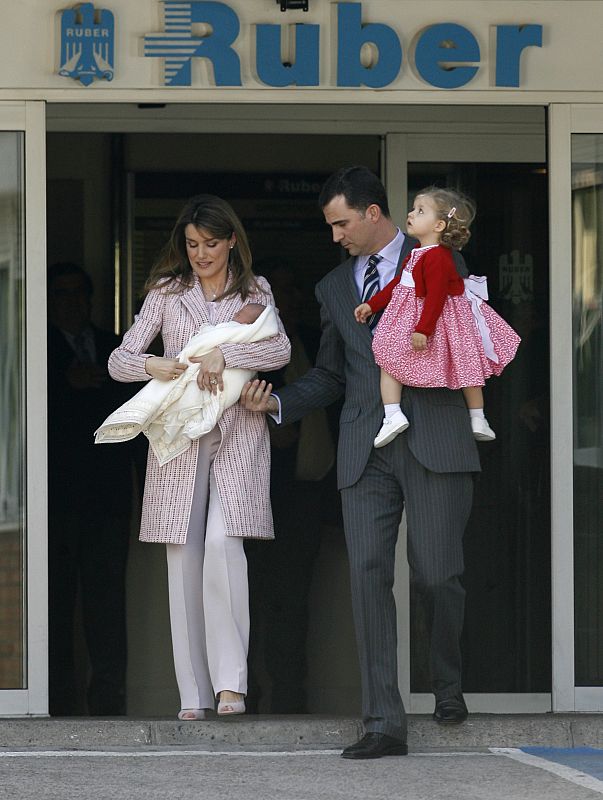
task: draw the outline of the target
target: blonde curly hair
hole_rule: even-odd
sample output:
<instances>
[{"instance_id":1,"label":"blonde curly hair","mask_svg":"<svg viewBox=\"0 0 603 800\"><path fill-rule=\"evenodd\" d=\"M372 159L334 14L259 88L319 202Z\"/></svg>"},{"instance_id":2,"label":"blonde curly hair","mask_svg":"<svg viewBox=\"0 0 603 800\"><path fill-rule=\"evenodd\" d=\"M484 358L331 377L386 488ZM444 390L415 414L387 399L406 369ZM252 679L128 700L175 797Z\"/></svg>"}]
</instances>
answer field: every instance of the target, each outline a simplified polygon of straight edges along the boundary
<instances>
[{"instance_id":1,"label":"blonde curly hair","mask_svg":"<svg viewBox=\"0 0 603 800\"><path fill-rule=\"evenodd\" d=\"M429 197L432 201L439 219L446 223L446 227L441 233L440 244L451 249L460 250L469 240L471 236L470 226L475 217L476 207L473 201L459 191L433 186L429 186L417 193L417 197Z\"/></svg>"}]
</instances>

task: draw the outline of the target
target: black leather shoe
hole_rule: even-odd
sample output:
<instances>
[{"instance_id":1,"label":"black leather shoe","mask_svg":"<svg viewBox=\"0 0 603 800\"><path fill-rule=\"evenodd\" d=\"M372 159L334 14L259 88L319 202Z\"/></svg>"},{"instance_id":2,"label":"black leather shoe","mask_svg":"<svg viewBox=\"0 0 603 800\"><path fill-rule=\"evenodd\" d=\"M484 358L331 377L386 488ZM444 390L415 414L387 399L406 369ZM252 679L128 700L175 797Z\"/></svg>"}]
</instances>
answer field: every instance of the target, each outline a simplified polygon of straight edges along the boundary
<instances>
[{"instance_id":1,"label":"black leather shoe","mask_svg":"<svg viewBox=\"0 0 603 800\"><path fill-rule=\"evenodd\" d=\"M400 740L382 733L370 732L364 735L358 742L345 748L340 757L352 759L373 759L383 757L381 756L407 755L408 751L406 743Z\"/></svg>"},{"instance_id":2,"label":"black leather shoe","mask_svg":"<svg viewBox=\"0 0 603 800\"><path fill-rule=\"evenodd\" d=\"M435 709L433 715L433 719L440 724L459 724L465 721L468 716L468 711L462 694L436 701Z\"/></svg>"}]
</instances>

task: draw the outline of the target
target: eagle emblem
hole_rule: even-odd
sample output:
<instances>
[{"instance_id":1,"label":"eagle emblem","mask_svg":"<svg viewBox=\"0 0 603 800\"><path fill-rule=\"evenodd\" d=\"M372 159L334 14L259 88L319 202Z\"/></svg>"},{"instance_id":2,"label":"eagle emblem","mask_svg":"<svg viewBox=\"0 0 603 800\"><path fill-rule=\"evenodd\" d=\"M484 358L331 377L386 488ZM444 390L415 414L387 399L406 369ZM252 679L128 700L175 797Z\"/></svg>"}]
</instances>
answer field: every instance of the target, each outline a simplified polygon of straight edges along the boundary
<instances>
[{"instance_id":1,"label":"eagle emblem","mask_svg":"<svg viewBox=\"0 0 603 800\"><path fill-rule=\"evenodd\" d=\"M61 18L61 51L59 75L73 78L80 81L85 86L90 85L94 79L112 80L114 73L114 17L111 11L95 9L92 3L82 3L74 8L63 10Z\"/></svg>"}]
</instances>

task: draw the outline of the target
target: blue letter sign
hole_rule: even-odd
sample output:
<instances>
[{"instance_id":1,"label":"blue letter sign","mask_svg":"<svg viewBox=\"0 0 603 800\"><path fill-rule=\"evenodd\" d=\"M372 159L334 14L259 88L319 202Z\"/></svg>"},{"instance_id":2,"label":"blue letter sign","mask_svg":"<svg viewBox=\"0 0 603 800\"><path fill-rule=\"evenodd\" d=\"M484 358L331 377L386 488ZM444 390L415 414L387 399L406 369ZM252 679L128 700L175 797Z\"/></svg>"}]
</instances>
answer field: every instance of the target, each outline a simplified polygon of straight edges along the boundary
<instances>
[{"instance_id":1,"label":"blue letter sign","mask_svg":"<svg viewBox=\"0 0 603 800\"><path fill-rule=\"evenodd\" d=\"M196 57L205 57L211 60L214 69L215 85L220 86L241 86L241 78L239 57L230 45L234 42L239 33L240 25L238 17L234 11L222 2L212 2L201 0L164 0L165 33L161 34L147 34L144 38L145 43L144 52L145 56L160 57L165 59L164 83L168 86L191 86L191 58ZM206 36L197 38L192 36L192 23L208 23L213 31Z\"/></svg>"},{"instance_id":2,"label":"blue letter sign","mask_svg":"<svg viewBox=\"0 0 603 800\"><path fill-rule=\"evenodd\" d=\"M338 4L338 28L337 85L350 87L364 85L374 88L383 88L395 80L399 72L402 60L402 48L396 32L389 26L378 23L362 25L361 3L342 2ZM364 67L360 62L360 49L366 43L373 43L379 52L378 62L371 67Z\"/></svg>"},{"instance_id":3,"label":"blue letter sign","mask_svg":"<svg viewBox=\"0 0 603 800\"><path fill-rule=\"evenodd\" d=\"M459 25L451 23L432 25L419 35L415 48L415 67L421 78L433 86L446 89L457 88L466 84L472 79L477 71L478 66L466 66L467 61L479 64L480 58L479 44L470 31ZM455 62L464 66L454 66Z\"/></svg>"},{"instance_id":4,"label":"blue letter sign","mask_svg":"<svg viewBox=\"0 0 603 800\"><path fill-rule=\"evenodd\" d=\"M240 31L239 15L226 3L209 0L157 0L164 8L164 33L148 33L144 38L144 56L165 59L164 82L166 86L185 87L192 86L192 58L208 58L212 64L215 86L237 87L242 85L241 65L235 44ZM400 35L389 25L377 22L363 23L362 2L328 0L337 9L336 75L330 76L330 84L339 87L357 87L384 88L397 81L402 66L403 50ZM463 25L448 22L434 24L422 29L413 39L408 60L417 77L429 86L449 90L465 87L480 69L480 45L475 35ZM255 27L255 50L243 41L246 57L255 55L255 64L250 64L245 73L253 72L257 81L271 87L312 87L320 85L320 25L295 23L295 56L290 63L283 63L281 51L282 25L257 23ZM87 85L94 76L111 78L113 51L113 17L103 10L101 23L95 22L92 3L84 3L78 12L63 12L62 73L78 78ZM495 62L494 86L517 88L520 84L520 59L526 47L542 47L542 24L496 25L496 54L489 53L488 62ZM363 63L362 55L369 48L374 55L371 63ZM204 23L204 27L193 33L194 23Z\"/></svg>"},{"instance_id":5,"label":"blue letter sign","mask_svg":"<svg viewBox=\"0 0 603 800\"><path fill-rule=\"evenodd\" d=\"M256 27L256 68L259 79L266 84L275 87L283 87L292 85L303 86L319 86L319 25L299 24L295 25L295 62L290 65L283 64L281 57L281 25L273 25L263 24Z\"/></svg>"},{"instance_id":6,"label":"blue letter sign","mask_svg":"<svg viewBox=\"0 0 603 800\"><path fill-rule=\"evenodd\" d=\"M530 46L542 47L542 25L529 24L521 26L501 25L497 26L496 73L496 86L519 87L520 83L520 57L524 48Z\"/></svg>"}]
</instances>

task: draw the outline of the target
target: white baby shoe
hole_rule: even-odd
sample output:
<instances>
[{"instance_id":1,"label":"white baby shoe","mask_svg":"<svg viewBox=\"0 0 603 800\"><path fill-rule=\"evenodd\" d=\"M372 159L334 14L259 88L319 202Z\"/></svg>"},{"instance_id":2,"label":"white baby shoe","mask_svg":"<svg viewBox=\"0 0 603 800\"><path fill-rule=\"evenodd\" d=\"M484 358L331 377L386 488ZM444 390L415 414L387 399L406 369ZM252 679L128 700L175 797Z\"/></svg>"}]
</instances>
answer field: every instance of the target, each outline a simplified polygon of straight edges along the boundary
<instances>
[{"instance_id":1,"label":"white baby shoe","mask_svg":"<svg viewBox=\"0 0 603 800\"><path fill-rule=\"evenodd\" d=\"M496 434L490 427L486 419L481 417L472 417L470 421L474 438L478 441L492 441L496 439Z\"/></svg>"},{"instance_id":2,"label":"white baby shoe","mask_svg":"<svg viewBox=\"0 0 603 800\"><path fill-rule=\"evenodd\" d=\"M383 447L393 440L397 435L405 430L409 427L409 422L404 413L400 411L395 413L392 417L385 417L383 421L382 426L374 441L374 447L377 448Z\"/></svg>"}]
</instances>

